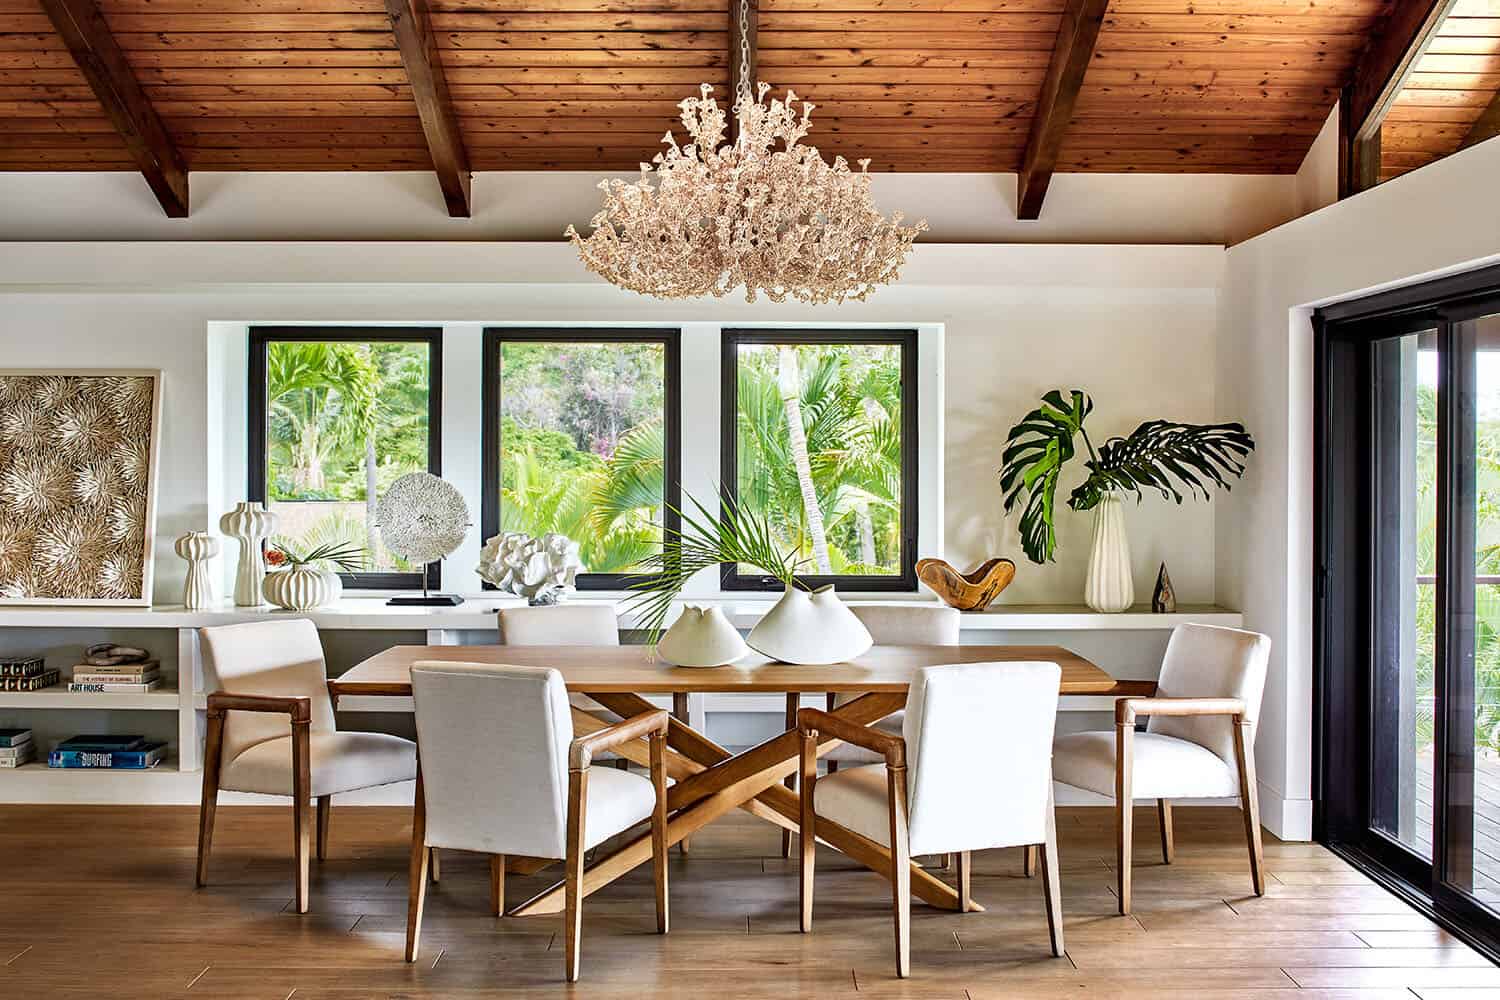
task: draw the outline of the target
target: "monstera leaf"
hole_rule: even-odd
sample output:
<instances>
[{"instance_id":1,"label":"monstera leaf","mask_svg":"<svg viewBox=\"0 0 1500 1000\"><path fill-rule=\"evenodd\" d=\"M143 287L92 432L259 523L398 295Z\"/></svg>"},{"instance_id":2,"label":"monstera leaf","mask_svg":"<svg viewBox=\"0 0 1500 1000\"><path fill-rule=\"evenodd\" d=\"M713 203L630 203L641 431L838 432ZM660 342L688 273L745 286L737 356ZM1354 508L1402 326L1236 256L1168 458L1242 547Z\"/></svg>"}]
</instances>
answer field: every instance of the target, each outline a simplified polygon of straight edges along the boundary
<instances>
[{"instance_id":1,"label":"monstera leaf","mask_svg":"<svg viewBox=\"0 0 1500 1000\"><path fill-rule=\"evenodd\" d=\"M1144 489L1152 489L1181 505L1185 493L1208 500L1214 487L1230 488L1230 477L1239 478L1244 470L1243 460L1254 450L1254 441L1240 423L1198 425L1156 420L1143 423L1126 438L1110 438L1086 464L1091 474L1069 495L1068 506L1082 512L1094 508L1108 492L1133 492L1139 498Z\"/></svg>"},{"instance_id":2,"label":"monstera leaf","mask_svg":"<svg viewBox=\"0 0 1500 1000\"><path fill-rule=\"evenodd\" d=\"M1022 546L1028 558L1036 564L1053 560L1056 544L1054 518L1057 486L1061 468L1075 455L1074 441L1093 405L1091 400L1083 391L1073 390L1066 401L1060 391L1054 390L1043 396L1043 405L1032 411L1010 430L1003 455L1000 481L1006 511L1010 513L1024 497L1025 504L1020 521Z\"/></svg>"}]
</instances>

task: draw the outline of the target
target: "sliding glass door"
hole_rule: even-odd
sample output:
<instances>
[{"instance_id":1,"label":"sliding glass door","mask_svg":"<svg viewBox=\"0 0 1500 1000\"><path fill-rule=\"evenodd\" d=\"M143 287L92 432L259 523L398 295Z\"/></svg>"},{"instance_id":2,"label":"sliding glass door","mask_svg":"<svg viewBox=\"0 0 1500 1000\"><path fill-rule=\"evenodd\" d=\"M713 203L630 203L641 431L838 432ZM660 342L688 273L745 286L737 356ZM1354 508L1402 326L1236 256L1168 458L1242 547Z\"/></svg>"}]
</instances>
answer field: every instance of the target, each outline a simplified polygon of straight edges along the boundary
<instances>
[{"instance_id":1,"label":"sliding glass door","mask_svg":"<svg viewBox=\"0 0 1500 1000\"><path fill-rule=\"evenodd\" d=\"M1318 836L1481 944L1500 945L1500 273L1491 271L1329 309L1318 314L1317 615L1319 775Z\"/></svg>"}]
</instances>

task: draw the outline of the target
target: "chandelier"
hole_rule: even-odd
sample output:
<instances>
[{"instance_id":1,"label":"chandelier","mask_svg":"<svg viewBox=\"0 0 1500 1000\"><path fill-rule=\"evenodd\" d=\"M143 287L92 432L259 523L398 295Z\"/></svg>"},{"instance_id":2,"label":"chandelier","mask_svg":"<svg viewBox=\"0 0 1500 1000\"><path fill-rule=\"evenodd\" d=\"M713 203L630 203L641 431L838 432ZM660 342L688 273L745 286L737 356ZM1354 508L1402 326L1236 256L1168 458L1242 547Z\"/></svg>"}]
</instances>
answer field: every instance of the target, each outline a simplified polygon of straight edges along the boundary
<instances>
[{"instance_id":1,"label":"chandelier","mask_svg":"<svg viewBox=\"0 0 1500 1000\"><path fill-rule=\"evenodd\" d=\"M665 299L723 296L742 284L749 303L762 292L775 303L790 298L812 304L860 299L896 279L916 236L927 228L925 221L905 226L900 211L888 219L875 208L870 195L869 159L859 159L856 173L840 155L829 165L814 146L803 144L814 107L788 90L785 100L766 100L770 87L762 82L753 96L744 76L731 108L739 128L734 142L725 143L727 120L707 83L700 86L700 96L681 101L681 121L692 142L680 146L670 130L662 139L666 149L641 166L641 178L632 184L617 178L600 182L604 205L591 221L592 234L584 238L570 225L565 232L587 268L620 288ZM748 31L741 0L741 65L749 65Z\"/></svg>"}]
</instances>

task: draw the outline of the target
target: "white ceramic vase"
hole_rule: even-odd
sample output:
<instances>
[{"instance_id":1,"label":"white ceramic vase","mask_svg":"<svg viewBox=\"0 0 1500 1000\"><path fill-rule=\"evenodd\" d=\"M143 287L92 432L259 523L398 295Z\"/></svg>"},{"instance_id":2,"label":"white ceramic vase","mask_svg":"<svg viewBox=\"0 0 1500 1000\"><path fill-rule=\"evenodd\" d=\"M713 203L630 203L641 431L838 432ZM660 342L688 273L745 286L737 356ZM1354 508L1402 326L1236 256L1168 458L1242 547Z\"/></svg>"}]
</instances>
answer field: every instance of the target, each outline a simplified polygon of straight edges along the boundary
<instances>
[{"instance_id":1,"label":"white ceramic vase","mask_svg":"<svg viewBox=\"0 0 1500 1000\"><path fill-rule=\"evenodd\" d=\"M176 539L173 546L176 554L187 562L187 573L185 578L183 604L187 610L204 610L214 608L216 601L212 577L209 571L209 561L220 553L219 540L205 532L192 531Z\"/></svg>"},{"instance_id":2,"label":"white ceramic vase","mask_svg":"<svg viewBox=\"0 0 1500 1000\"><path fill-rule=\"evenodd\" d=\"M1107 613L1123 612L1133 604L1134 594L1129 544L1124 522L1122 503L1118 496L1106 494L1094 509L1094 530L1085 591L1085 603L1095 611Z\"/></svg>"},{"instance_id":3,"label":"white ceramic vase","mask_svg":"<svg viewBox=\"0 0 1500 1000\"><path fill-rule=\"evenodd\" d=\"M277 515L266 510L260 502L242 502L220 518L220 529L226 535L240 542L240 551L234 593L235 605L243 607L256 607L264 603L262 587L265 571L261 549L262 542L274 533L278 520Z\"/></svg>"},{"instance_id":4,"label":"white ceramic vase","mask_svg":"<svg viewBox=\"0 0 1500 1000\"><path fill-rule=\"evenodd\" d=\"M778 661L796 664L815 664L838 663L860 656L874 644L867 628L837 596L831 584L811 592L789 586L781 598L751 631L745 642L751 649Z\"/></svg>"},{"instance_id":5,"label":"white ceramic vase","mask_svg":"<svg viewBox=\"0 0 1500 1000\"><path fill-rule=\"evenodd\" d=\"M747 645L719 607L687 605L676 621L661 638L657 645L658 655L667 662L684 667L713 667L729 664L745 656L749 651Z\"/></svg>"},{"instance_id":6,"label":"white ceramic vase","mask_svg":"<svg viewBox=\"0 0 1500 1000\"><path fill-rule=\"evenodd\" d=\"M341 584L335 574L309 566L295 566L266 574L263 581L263 595L267 601L279 608L296 611L308 611L334 603L341 590Z\"/></svg>"}]
</instances>

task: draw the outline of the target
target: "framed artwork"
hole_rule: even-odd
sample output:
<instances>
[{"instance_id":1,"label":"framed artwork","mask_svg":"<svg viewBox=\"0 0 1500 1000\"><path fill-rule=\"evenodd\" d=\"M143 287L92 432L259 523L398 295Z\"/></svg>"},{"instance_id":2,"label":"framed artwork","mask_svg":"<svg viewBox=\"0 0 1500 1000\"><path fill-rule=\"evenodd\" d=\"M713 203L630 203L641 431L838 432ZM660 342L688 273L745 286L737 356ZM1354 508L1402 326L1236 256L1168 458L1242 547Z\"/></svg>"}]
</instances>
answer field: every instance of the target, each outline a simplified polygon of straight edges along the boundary
<instances>
[{"instance_id":1,"label":"framed artwork","mask_svg":"<svg viewBox=\"0 0 1500 1000\"><path fill-rule=\"evenodd\" d=\"M0 604L149 606L151 602L162 384L160 370L108 369L25 370L0 368Z\"/></svg>"}]
</instances>

